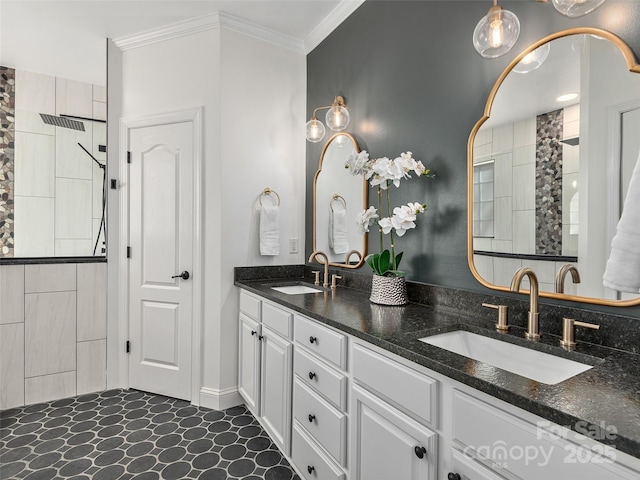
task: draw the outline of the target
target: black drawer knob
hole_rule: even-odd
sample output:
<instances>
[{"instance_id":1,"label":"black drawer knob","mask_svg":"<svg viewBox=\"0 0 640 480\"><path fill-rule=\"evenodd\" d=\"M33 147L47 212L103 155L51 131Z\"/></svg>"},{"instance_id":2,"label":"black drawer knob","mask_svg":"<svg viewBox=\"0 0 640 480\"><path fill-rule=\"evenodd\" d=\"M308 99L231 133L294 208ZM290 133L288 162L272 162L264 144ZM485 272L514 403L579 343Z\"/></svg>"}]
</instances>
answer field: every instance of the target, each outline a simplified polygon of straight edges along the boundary
<instances>
[{"instance_id":1,"label":"black drawer knob","mask_svg":"<svg viewBox=\"0 0 640 480\"><path fill-rule=\"evenodd\" d=\"M307 469L308 473L311 474L315 471L315 468L312 466L308 466Z\"/></svg>"},{"instance_id":2,"label":"black drawer knob","mask_svg":"<svg viewBox=\"0 0 640 480\"><path fill-rule=\"evenodd\" d=\"M461 476L457 473L451 472L449 472L447 478L449 480L461 480Z\"/></svg>"},{"instance_id":3,"label":"black drawer knob","mask_svg":"<svg viewBox=\"0 0 640 480\"><path fill-rule=\"evenodd\" d=\"M315 415L309 414L308 417L309 422L311 423L316 419Z\"/></svg>"},{"instance_id":4,"label":"black drawer knob","mask_svg":"<svg viewBox=\"0 0 640 480\"><path fill-rule=\"evenodd\" d=\"M261 335L259 335L258 338L261 342L265 337Z\"/></svg>"},{"instance_id":5,"label":"black drawer knob","mask_svg":"<svg viewBox=\"0 0 640 480\"><path fill-rule=\"evenodd\" d=\"M317 337L311 336L310 336L309 340L311 344L316 343L317 343Z\"/></svg>"},{"instance_id":6,"label":"black drawer knob","mask_svg":"<svg viewBox=\"0 0 640 480\"><path fill-rule=\"evenodd\" d=\"M251 335L253 336L256 335L257 332L255 331L251 331Z\"/></svg>"},{"instance_id":7,"label":"black drawer knob","mask_svg":"<svg viewBox=\"0 0 640 480\"><path fill-rule=\"evenodd\" d=\"M423 459L425 456L427 452L425 447L421 446L416 446L414 449L415 454L419 459Z\"/></svg>"},{"instance_id":8,"label":"black drawer knob","mask_svg":"<svg viewBox=\"0 0 640 480\"><path fill-rule=\"evenodd\" d=\"M310 380L312 380L316 377L316 373L312 372L309 372L308 376Z\"/></svg>"}]
</instances>

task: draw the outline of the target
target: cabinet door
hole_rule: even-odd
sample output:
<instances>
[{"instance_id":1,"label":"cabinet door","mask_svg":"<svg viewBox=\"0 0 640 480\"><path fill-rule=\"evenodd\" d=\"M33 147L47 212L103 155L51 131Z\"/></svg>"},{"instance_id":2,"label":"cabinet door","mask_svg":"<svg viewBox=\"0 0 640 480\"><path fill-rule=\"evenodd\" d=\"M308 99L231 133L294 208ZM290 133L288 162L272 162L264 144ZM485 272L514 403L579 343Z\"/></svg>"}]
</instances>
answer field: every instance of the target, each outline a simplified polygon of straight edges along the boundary
<instances>
[{"instance_id":1,"label":"cabinet door","mask_svg":"<svg viewBox=\"0 0 640 480\"><path fill-rule=\"evenodd\" d=\"M261 333L261 325L243 313L240 313L239 352L239 391L244 399L247 406L255 415L260 415L260 349L261 343L259 340Z\"/></svg>"},{"instance_id":2,"label":"cabinet door","mask_svg":"<svg viewBox=\"0 0 640 480\"><path fill-rule=\"evenodd\" d=\"M266 428L274 441L286 455L290 455L291 415L292 417L291 402L292 380L292 344L263 325L262 336L261 394L261 417Z\"/></svg>"},{"instance_id":3,"label":"cabinet door","mask_svg":"<svg viewBox=\"0 0 640 480\"><path fill-rule=\"evenodd\" d=\"M352 391L352 425L351 466L354 480L387 480L391 479L414 480L436 480L437 454L437 439L436 434L364 390L354 384Z\"/></svg>"}]
</instances>

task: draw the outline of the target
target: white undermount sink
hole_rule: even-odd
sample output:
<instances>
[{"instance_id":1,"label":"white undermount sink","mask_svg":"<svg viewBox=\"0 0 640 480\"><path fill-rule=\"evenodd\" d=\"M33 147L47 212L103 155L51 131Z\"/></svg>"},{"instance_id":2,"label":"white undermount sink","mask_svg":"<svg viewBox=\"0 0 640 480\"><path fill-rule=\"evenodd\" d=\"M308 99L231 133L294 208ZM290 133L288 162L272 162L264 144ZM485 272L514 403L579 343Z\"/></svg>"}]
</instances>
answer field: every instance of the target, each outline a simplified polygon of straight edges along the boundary
<instances>
[{"instance_id":1,"label":"white undermount sink","mask_svg":"<svg viewBox=\"0 0 640 480\"><path fill-rule=\"evenodd\" d=\"M493 366L503 370L546 384L554 385L592 368L592 366L524 347L465 331L459 330L418 339L421 341Z\"/></svg>"},{"instance_id":2,"label":"white undermount sink","mask_svg":"<svg viewBox=\"0 0 640 480\"><path fill-rule=\"evenodd\" d=\"M305 285L290 285L286 286L271 287L272 289L285 294L290 295L305 294L312 293L323 292L324 290L317 288L310 287Z\"/></svg>"}]
</instances>

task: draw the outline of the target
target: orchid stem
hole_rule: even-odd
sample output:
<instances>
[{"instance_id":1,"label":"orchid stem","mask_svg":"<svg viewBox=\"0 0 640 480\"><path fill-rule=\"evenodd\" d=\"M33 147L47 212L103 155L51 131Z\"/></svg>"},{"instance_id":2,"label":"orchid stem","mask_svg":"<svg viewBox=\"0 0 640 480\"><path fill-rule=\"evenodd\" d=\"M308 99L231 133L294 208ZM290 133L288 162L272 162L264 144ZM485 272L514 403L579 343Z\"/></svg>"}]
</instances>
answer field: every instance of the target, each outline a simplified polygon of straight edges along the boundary
<instances>
[{"instance_id":1,"label":"orchid stem","mask_svg":"<svg viewBox=\"0 0 640 480\"><path fill-rule=\"evenodd\" d=\"M391 229L390 234L391 258L394 272L397 270L395 251L395 240L394 238L393 229ZM392 218L390 203L390 183L392 182L387 181L386 198L387 196L387 213L389 218Z\"/></svg>"},{"instance_id":2,"label":"orchid stem","mask_svg":"<svg viewBox=\"0 0 640 480\"><path fill-rule=\"evenodd\" d=\"M382 191L379 185L378 188L378 210L381 214L382 202ZM381 253L385 245L384 244L383 231L381 227L379 227L380 250Z\"/></svg>"}]
</instances>

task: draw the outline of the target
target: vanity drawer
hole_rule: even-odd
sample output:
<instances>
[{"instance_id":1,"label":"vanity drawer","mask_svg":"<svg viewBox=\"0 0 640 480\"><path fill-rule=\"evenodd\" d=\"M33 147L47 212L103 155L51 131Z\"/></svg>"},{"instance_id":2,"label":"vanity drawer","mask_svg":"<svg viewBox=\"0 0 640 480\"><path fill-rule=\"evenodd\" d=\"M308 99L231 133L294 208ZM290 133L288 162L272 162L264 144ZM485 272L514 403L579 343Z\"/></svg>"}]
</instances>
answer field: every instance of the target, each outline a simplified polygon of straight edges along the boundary
<instances>
[{"instance_id":1,"label":"vanity drawer","mask_svg":"<svg viewBox=\"0 0 640 480\"><path fill-rule=\"evenodd\" d=\"M312 441L302 430L298 425L294 425L292 439L292 459L294 464L305 480L345 480L345 473L338 467L325 455L314 446Z\"/></svg>"},{"instance_id":2,"label":"vanity drawer","mask_svg":"<svg viewBox=\"0 0 640 480\"><path fill-rule=\"evenodd\" d=\"M426 425L437 428L437 380L420 373L366 347L354 343L352 347L352 368L354 381L360 383L400 408L408 414L423 420Z\"/></svg>"},{"instance_id":3,"label":"vanity drawer","mask_svg":"<svg viewBox=\"0 0 640 480\"><path fill-rule=\"evenodd\" d=\"M325 364L321 360L313 358L310 354L305 353L302 349L296 348L294 352L294 371L301 381L322 395L336 407L343 411L346 409L346 396L348 381L347 377Z\"/></svg>"},{"instance_id":4,"label":"vanity drawer","mask_svg":"<svg viewBox=\"0 0 640 480\"><path fill-rule=\"evenodd\" d=\"M312 351L332 364L343 370L346 370L346 355L347 339L345 335L336 332L316 322L296 314L295 319L295 341L299 344Z\"/></svg>"},{"instance_id":5,"label":"vanity drawer","mask_svg":"<svg viewBox=\"0 0 640 480\"><path fill-rule=\"evenodd\" d=\"M261 300L241 289L240 294L240 311L249 317L256 321L260 321L260 314Z\"/></svg>"},{"instance_id":6,"label":"vanity drawer","mask_svg":"<svg viewBox=\"0 0 640 480\"><path fill-rule=\"evenodd\" d=\"M290 312L278 307L265 302L262 304L262 323L266 326L288 339L292 339L293 319L293 314Z\"/></svg>"},{"instance_id":7,"label":"vanity drawer","mask_svg":"<svg viewBox=\"0 0 640 480\"><path fill-rule=\"evenodd\" d=\"M317 395L296 378L294 386L294 417L300 425L342 465L346 465L346 439L347 417Z\"/></svg>"},{"instance_id":8,"label":"vanity drawer","mask_svg":"<svg viewBox=\"0 0 640 480\"><path fill-rule=\"evenodd\" d=\"M615 459L615 449L593 441L592 445L573 443L570 436L572 432L568 432L566 436L560 432L551 433L545 427L551 423L544 420L541 425L534 425L503 410L455 389L453 395L453 440L461 446L466 454L474 456L491 468L509 472L523 479L551 478L555 479L568 478L584 480L629 480L638 478L638 472L634 472L606 457L611 454Z\"/></svg>"}]
</instances>

